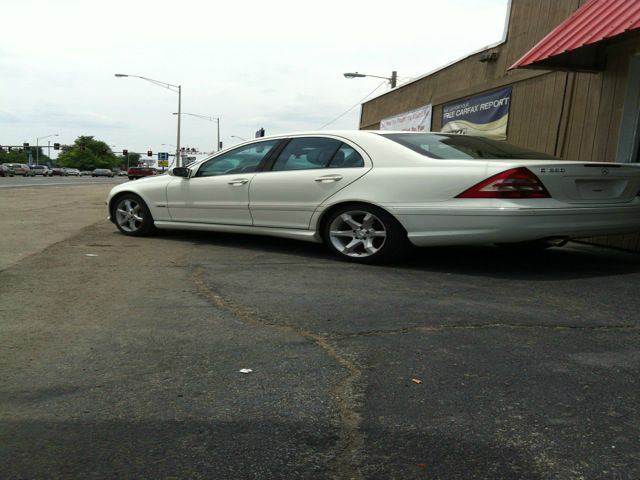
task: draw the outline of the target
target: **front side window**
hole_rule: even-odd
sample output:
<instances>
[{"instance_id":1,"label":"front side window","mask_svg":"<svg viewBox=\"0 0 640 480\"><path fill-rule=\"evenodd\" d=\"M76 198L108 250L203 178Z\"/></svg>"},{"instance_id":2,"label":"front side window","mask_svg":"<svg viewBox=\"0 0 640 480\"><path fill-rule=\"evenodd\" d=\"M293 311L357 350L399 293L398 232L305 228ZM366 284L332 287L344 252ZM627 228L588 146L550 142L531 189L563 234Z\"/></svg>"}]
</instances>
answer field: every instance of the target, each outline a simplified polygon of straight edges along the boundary
<instances>
[{"instance_id":1,"label":"front side window","mask_svg":"<svg viewBox=\"0 0 640 480\"><path fill-rule=\"evenodd\" d=\"M262 161L280 140L270 140L245 146L215 157L202 164L194 177L203 177L254 172Z\"/></svg>"},{"instance_id":2,"label":"front side window","mask_svg":"<svg viewBox=\"0 0 640 480\"><path fill-rule=\"evenodd\" d=\"M279 155L273 167L274 171L302 170L311 169L319 169L327 167L342 145L340 141L328 138L293 138L287 145Z\"/></svg>"},{"instance_id":3,"label":"front side window","mask_svg":"<svg viewBox=\"0 0 640 480\"><path fill-rule=\"evenodd\" d=\"M479 137L460 135L434 134L395 133L381 135L427 157L438 159L557 159L550 155L525 149L505 142Z\"/></svg>"}]
</instances>

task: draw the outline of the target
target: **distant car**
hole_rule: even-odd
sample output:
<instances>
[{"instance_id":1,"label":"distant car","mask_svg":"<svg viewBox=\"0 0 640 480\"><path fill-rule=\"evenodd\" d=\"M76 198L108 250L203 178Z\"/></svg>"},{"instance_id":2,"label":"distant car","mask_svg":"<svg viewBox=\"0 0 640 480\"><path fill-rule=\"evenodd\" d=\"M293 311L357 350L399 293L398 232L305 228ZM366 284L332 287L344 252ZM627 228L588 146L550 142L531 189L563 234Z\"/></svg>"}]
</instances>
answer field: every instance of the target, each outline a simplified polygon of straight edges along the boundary
<instances>
[{"instance_id":1,"label":"distant car","mask_svg":"<svg viewBox=\"0 0 640 480\"><path fill-rule=\"evenodd\" d=\"M26 164L18 163L6 163L3 165L5 165L13 170L15 175L22 175L26 177L29 176L35 176L35 173L31 171L30 167Z\"/></svg>"},{"instance_id":2,"label":"distant car","mask_svg":"<svg viewBox=\"0 0 640 480\"><path fill-rule=\"evenodd\" d=\"M174 167L169 174L113 187L107 201L109 217L124 235L149 235L156 229L181 229L261 234L324 243L341 258L362 263L385 261L411 252L410 246L497 244L528 249L563 245L569 239L639 231L640 227L640 165L562 160L482 137L434 133L361 130L357 131L315 132L259 138L184 167Z\"/></svg>"},{"instance_id":3,"label":"distant car","mask_svg":"<svg viewBox=\"0 0 640 480\"><path fill-rule=\"evenodd\" d=\"M155 168L147 167L130 167L127 173L129 180L133 180L147 176L157 175L157 172Z\"/></svg>"},{"instance_id":4,"label":"distant car","mask_svg":"<svg viewBox=\"0 0 640 480\"><path fill-rule=\"evenodd\" d=\"M13 177L14 173L13 169L8 166L4 164L0 164L0 176L3 177Z\"/></svg>"},{"instance_id":5,"label":"distant car","mask_svg":"<svg viewBox=\"0 0 640 480\"><path fill-rule=\"evenodd\" d=\"M34 175L50 176L54 175L53 174L51 170L48 166L44 165L33 165L29 168L34 172Z\"/></svg>"},{"instance_id":6,"label":"distant car","mask_svg":"<svg viewBox=\"0 0 640 480\"><path fill-rule=\"evenodd\" d=\"M108 169L101 169L99 168L92 171L92 177L103 177L101 176L108 177L113 177L115 173Z\"/></svg>"},{"instance_id":7,"label":"distant car","mask_svg":"<svg viewBox=\"0 0 640 480\"><path fill-rule=\"evenodd\" d=\"M128 176L128 172L124 170L120 170L119 172L118 170L117 176Z\"/></svg>"},{"instance_id":8,"label":"distant car","mask_svg":"<svg viewBox=\"0 0 640 480\"><path fill-rule=\"evenodd\" d=\"M66 176L67 174L64 168L52 168L52 175L62 176Z\"/></svg>"},{"instance_id":9,"label":"distant car","mask_svg":"<svg viewBox=\"0 0 640 480\"><path fill-rule=\"evenodd\" d=\"M73 176L80 176L80 170L76 168L63 168L64 172L65 170L66 175Z\"/></svg>"},{"instance_id":10,"label":"distant car","mask_svg":"<svg viewBox=\"0 0 640 480\"><path fill-rule=\"evenodd\" d=\"M92 172L87 170L82 170L84 171L80 171L80 176L91 176L92 174Z\"/></svg>"}]
</instances>

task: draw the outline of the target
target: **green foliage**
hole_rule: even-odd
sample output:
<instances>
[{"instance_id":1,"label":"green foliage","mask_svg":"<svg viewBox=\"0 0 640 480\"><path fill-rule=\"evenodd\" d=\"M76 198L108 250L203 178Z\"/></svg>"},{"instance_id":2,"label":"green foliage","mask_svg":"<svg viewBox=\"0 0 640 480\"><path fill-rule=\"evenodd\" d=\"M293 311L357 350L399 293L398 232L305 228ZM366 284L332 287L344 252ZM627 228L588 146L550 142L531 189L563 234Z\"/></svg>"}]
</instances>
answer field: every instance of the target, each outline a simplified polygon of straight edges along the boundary
<instances>
[{"instance_id":1,"label":"green foliage","mask_svg":"<svg viewBox=\"0 0 640 480\"><path fill-rule=\"evenodd\" d=\"M10 152L3 148L0 152L0 163L18 163L29 164L29 151L22 149L14 149ZM51 160L43 152L41 146L39 149L39 154L37 157L37 151L36 147L30 147L32 158L32 163L35 163L38 157L38 164L50 164Z\"/></svg>"},{"instance_id":2,"label":"green foliage","mask_svg":"<svg viewBox=\"0 0 640 480\"><path fill-rule=\"evenodd\" d=\"M70 167L77 168L81 170L92 170L96 168L105 168L109 169L116 168L120 165L120 158L114 155L107 143L97 140L92 136L80 136L75 140L74 145L64 146L62 151L57 160L56 164L61 167Z\"/></svg>"}]
</instances>

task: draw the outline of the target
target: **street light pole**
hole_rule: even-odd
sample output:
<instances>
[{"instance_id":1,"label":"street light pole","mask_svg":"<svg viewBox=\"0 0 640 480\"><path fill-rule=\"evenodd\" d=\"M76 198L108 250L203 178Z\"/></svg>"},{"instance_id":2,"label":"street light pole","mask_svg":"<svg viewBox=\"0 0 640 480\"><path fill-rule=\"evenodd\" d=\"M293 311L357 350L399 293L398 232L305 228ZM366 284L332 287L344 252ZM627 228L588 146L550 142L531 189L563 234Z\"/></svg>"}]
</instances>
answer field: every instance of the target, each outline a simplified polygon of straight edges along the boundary
<instances>
[{"instance_id":1,"label":"street light pole","mask_svg":"<svg viewBox=\"0 0 640 480\"><path fill-rule=\"evenodd\" d=\"M40 164L39 163L39 140L42 139L51 137L56 136L60 136L57 134L50 134L50 135L39 137L37 137L36 142L36 165ZM50 154L50 149L48 152L48 157Z\"/></svg>"},{"instance_id":2,"label":"street light pole","mask_svg":"<svg viewBox=\"0 0 640 480\"><path fill-rule=\"evenodd\" d=\"M348 72L343 74L345 78L351 79L356 78L371 77L384 79L390 82L390 85L392 89L396 87L397 83L397 71L392 71L391 77L377 76L378 75L361 74L357 72Z\"/></svg>"},{"instance_id":3,"label":"street light pole","mask_svg":"<svg viewBox=\"0 0 640 480\"><path fill-rule=\"evenodd\" d=\"M182 160L180 156L180 136L181 114L181 88L179 85L178 110L178 123L177 142L175 162L176 166L179 167L182 165Z\"/></svg>"},{"instance_id":4,"label":"street light pole","mask_svg":"<svg viewBox=\"0 0 640 480\"><path fill-rule=\"evenodd\" d=\"M181 111L181 85L175 85L145 77L136 75L122 74L114 74L117 78L129 77L138 78L149 82L167 89L173 92L178 94L178 112L182 112ZM181 117L180 113L178 114L177 131L177 141L175 162L177 167L181 165L180 150L180 140L181 126L180 117Z\"/></svg>"},{"instance_id":5,"label":"street light pole","mask_svg":"<svg viewBox=\"0 0 640 480\"><path fill-rule=\"evenodd\" d=\"M183 112L185 113L180 113L180 111L172 114L179 116L184 115L188 115L203 119L217 123L217 145L215 149L216 152L220 151L220 121L219 117L214 117L197 114L189 113Z\"/></svg>"}]
</instances>

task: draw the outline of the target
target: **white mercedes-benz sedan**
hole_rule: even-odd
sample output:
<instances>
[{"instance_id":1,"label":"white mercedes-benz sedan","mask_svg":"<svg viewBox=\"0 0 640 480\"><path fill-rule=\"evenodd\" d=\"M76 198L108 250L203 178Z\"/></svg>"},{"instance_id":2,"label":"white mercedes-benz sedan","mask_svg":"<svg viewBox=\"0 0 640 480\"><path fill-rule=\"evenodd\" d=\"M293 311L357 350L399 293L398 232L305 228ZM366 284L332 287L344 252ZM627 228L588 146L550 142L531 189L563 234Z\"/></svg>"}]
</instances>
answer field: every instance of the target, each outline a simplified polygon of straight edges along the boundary
<instances>
[{"instance_id":1,"label":"white mercedes-benz sedan","mask_svg":"<svg viewBox=\"0 0 640 480\"><path fill-rule=\"evenodd\" d=\"M564 161L505 143L477 137L434 133L374 131L339 131L302 133L259 138L231 148L186 167L176 167L164 175L118 185L112 189L107 199L109 217L124 235L149 235L157 229L185 229L262 234L324 243L343 259L361 262L387 261L406 251L410 245L421 246L480 244L488 243L545 247L564 244L568 239L600 235L640 231L640 167L629 164Z\"/></svg>"}]
</instances>

